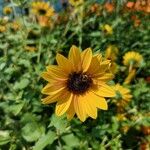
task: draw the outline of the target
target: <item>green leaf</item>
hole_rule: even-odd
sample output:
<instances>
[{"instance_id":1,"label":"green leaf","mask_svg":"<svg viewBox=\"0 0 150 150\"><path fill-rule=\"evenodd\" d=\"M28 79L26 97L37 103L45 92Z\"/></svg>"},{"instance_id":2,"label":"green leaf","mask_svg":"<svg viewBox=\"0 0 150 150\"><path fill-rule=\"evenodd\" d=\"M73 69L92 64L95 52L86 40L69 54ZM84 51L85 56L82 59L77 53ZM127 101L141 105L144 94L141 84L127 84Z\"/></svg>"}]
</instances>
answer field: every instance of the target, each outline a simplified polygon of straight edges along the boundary
<instances>
[{"instance_id":1,"label":"green leaf","mask_svg":"<svg viewBox=\"0 0 150 150\"><path fill-rule=\"evenodd\" d=\"M42 125L38 124L35 122L30 122L32 123L27 123L22 129L22 135L25 140L29 142L37 141L40 137L40 136L44 134L45 130L45 129Z\"/></svg>"},{"instance_id":2,"label":"green leaf","mask_svg":"<svg viewBox=\"0 0 150 150\"><path fill-rule=\"evenodd\" d=\"M44 135L38 140L33 148L33 150L42 150L43 149L48 145L52 144L55 139L56 139L56 133L52 131L50 131L45 135Z\"/></svg>"},{"instance_id":3,"label":"green leaf","mask_svg":"<svg viewBox=\"0 0 150 150\"><path fill-rule=\"evenodd\" d=\"M68 134L70 135L64 135L62 138L64 142L65 142L67 146L71 147L75 147L79 145L79 139L72 134Z\"/></svg>"},{"instance_id":4,"label":"green leaf","mask_svg":"<svg viewBox=\"0 0 150 150\"><path fill-rule=\"evenodd\" d=\"M31 67L30 61L28 60L22 59L17 63L20 65L22 65L28 68Z\"/></svg>"},{"instance_id":5,"label":"green leaf","mask_svg":"<svg viewBox=\"0 0 150 150\"><path fill-rule=\"evenodd\" d=\"M4 131L0 130L0 145L4 145L10 142L11 139L9 135L9 131Z\"/></svg>"},{"instance_id":6,"label":"green leaf","mask_svg":"<svg viewBox=\"0 0 150 150\"><path fill-rule=\"evenodd\" d=\"M51 119L51 122L49 126L53 126L58 130L59 130L60 133L64 132L67 126L67 121L64 116L60 117L58 117L55 115L53 115Z\"/></svg>"},{"instance_id":7,"label":"green leaf","mask_svg":"<svg viewBox=\"0 0 150 150\"><path fill-rule=\"evenodd\" d=\"M18 113L19 115L19 113L22 109L24 105L24 103L19 103L21 104L12 105L9 110L11 112L16 116Z\"/></svg>"},{"instance_id":8,"label":"green leaf","mask_svg":"<svg viewBox=\"0 0 150 150\"><path fill-rule=\"evenodd\" d=\"M97 31L90 33L90 36L93 37L100 37L100 31Z\"/></svg>"},{"instance_id":9,"label":"green leaf","mask_svg":"<svg viewBox=\"0 0 150 150\"><path fill-rule=\"evenodd\" d=\"M23 89L27 87L29 85L30 81L27 79L26 78L22 79L20 82L16 82L15 86L14 84L14 88L15 90L19 89Z\"/></svg>"},{"instance_id":10,"label":"green leaf","mask_svg":"<svg viewBox=\"0 0 150 150\"><path fill-rule=\"evenodd\" d=\"M6 63L1 63L0 66L0 70L4 70L3 69L6 65Z\"/></svg>"}]
</instances>

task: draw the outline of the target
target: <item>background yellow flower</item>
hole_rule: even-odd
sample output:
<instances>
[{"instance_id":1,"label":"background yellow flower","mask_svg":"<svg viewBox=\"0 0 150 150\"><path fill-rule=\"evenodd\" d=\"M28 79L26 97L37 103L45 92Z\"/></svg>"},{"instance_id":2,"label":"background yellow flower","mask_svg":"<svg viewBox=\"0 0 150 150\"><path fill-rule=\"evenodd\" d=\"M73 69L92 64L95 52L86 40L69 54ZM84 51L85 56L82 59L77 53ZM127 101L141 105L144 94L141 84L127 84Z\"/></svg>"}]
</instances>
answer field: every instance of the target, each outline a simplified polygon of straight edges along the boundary
<instances>
[{"instance_id":1,"label":"background yellow flower","mask_svg":"<svg viewBox=\"0 0 150 150\"><path fill-rule=\"evenodd\" d=\"M12 8L10 7L4 7L3 10L3 14L8 15L12 13Z\"/></svg>"},{"instance_id":2,"label":"background yellow flower","mask_svg":"<svg viewBox=\"0 0 150 150\"><path fill-rule=\"evenodd\" d=\"M50 17L54 15L54 11L53 7L51 7L48 3L40 1L38 2L33 2L32 5L32 13L33 13L38 16L43 16Z\"/></svg>"},{"instance_id":3,"label":"background yellow flower","mask_svg":"<svg viewBox=\"0 0 150 150\"><path fill-rule=\"evenodd\" d=\"M6 26L2 25L0 25L0 33L2 33L6 31Z\"/></svg>"},{"instance_id":4,"label":"background yellow flower","mask_svg":"<svg viewBox=\"0 0 150 150\"><path fill-rule=\"evenodd\" d=\"M110 24L106 24L101 26L102 31L105 31L103 32L109 35L113 34L113 30L112 26L108 25Z\"/></svg>"},{"instance_id":5,"label":"background yellow flower","mask_svg":"<svg viewBox=\"0 0 150 150\"><path fill-rule=\"evenodd\" d=\"M132 97L132 96L129 89L128 89L124 87L119 84L115 84L117 85L113 86L113 90L114 89L116 93L115 102L118 107L124 108L128 103L129 101L130 103L130 101Z\"/></svg>"},{"instance_id":6,"label":"background yellow flower","mask_svg":"<svg viewBox=\"0 0 150 150\"><path fill-rule=\"evenodd\" d=\"M132 65L134 67L140 67L141 64L143 60L142 54L141 56L138 52L132 51L128 52L123 56L123 63L125 66L129 66Z\"/></svg>"}]
</instances>

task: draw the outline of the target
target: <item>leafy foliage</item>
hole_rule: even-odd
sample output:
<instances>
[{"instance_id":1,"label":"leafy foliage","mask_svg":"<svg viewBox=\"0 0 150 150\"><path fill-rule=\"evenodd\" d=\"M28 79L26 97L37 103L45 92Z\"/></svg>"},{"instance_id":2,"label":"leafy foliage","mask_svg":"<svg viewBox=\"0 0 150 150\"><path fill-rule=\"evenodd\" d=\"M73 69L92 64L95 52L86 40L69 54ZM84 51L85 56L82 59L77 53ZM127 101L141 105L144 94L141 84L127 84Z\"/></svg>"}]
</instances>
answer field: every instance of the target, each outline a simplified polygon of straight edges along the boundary
<instances>
[{"instance_id":1,"label":"leafy foliage","mask_svg":"<svg viewBox=\"0 0 150 150\"><path fill-rule=\"evenodd\" d=\"M89 149L98 150L113 149L111 150L122 149L140 149L143 143L147 146L149 142L150 114L150 90L150 48L149 44L150 38L150 18L149 13L129 10L125 8L124 4L120 3L116 3L113 12L108 12L104 5L96 4L87 0L81 7L77 8L69 6L54 16L51 21L52 26L48 27L41 26L35 16L31 14L21 14L15 17L15 12L9 16L9 20L4 23L4 18L1 18L0 25L6 26L6 32L0 32L0 121L0 149L7 149L14 150L18 149L35 150L49 149L66 150L85 150ZM124 109L122 113L126 116L122 119L119 119L116 105L112 99L108 99L109 108L108 111L100 111L97 120L88 119L82 124L76 117L69 122L66 118L66 116L58 117L54 115L54 105L45 106L41 102L42 95L41 90L45 83L41 78L41 74L49 64L56 64L55 60L55 56L57 52L67 55L70 46L74 44L84 49L90 46L95 54L101 52L104 56L106 48L110 45L115 45L119 50L116 62L118 66L119 70L116 74L112 83L123 83L128 74L128 69L122 64L122 56L127 52L133 50L140 53L144 57L144 61L141 66L137 69L136 76L126 87L130 89L133 96L132 100ZM31 7L31 2L24 0L19 1L17 0L10 4L11 7L18 6L22 9ZM108 34L102 27L106 24L110 25L114 33ZM18 21L19 28L14 30L10 24ZM139 17L140 21L137 27L135 24L137 20L133 16ZM35 51L30 49L35 47Z\"/></svg>"}]
</instances>

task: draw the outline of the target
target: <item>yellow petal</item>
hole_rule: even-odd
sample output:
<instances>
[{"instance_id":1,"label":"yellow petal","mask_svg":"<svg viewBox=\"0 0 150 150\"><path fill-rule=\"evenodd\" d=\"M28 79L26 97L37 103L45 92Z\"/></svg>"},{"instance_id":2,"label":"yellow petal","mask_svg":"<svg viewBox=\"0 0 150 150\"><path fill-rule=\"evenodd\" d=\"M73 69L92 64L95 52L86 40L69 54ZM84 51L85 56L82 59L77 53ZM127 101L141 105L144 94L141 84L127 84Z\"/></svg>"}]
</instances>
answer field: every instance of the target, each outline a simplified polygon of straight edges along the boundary
<instances>
[{"instance_id":1,"label":"yellow petal","mask_svg":"<svg viewBox=\"0 0 150 150\"><path fill-rule=\"evenodd\" d=\"M46 67L46 68L48 72L51 71L55 72L58 73L56 72L60 73L61 71L62 76L66 77L68 74L64 72L63 71L58 65L50 65Z\"/></svg>"},{"instance_id":2,"label":"yellow petal","mask_svg":"<svg viewBox=\"0 0 150 150\"><path fill-rule=\"evenodd\" d=\"M104 61L100 63L99 64L99 71L98 69L96 73L95 71L95 75L94 73L93 77L97 77L102 76L108 69L109 71L110 66L110 62L111 61L108 60Z\"/></svg>"},{"instance_id":3,"label":"yellow petal","mask_svg":"<svg viewBox=\"0 0 150 150\"><path fill-rule=\"evenodd\" d=\"M75 113L74 106L74 99L73 99L67 112L67 119L70 120L74 117Z\"/></svg>"},{"instance_id":4,"label":"yellow petal","mask_svg":"<svg viewBox=\"0 0 150 150\"><path fill-rule=\"evenodd\" d=\"M86 116L85 108L84 104L82 100L82 96L79 96L75 98L74 101L74 108L77 115L79 119L83 122L85 121L87 114Z\"/></svg>"},{"instance_id":5,"label":"yellow petal","mask_svg":"<svg viewBox=\"0 0 150 150\"><path fill-rule=\"evenodd\" d=\"M98 70L102 73L109 69L110 65L110 61L108 60L104 61L100 64L100 70Z\"/></svg>"},{"instance_id":6,"label":"yellow petal","mask_svg":"<svg viewBox=\"0 0 150 150\"><path fill-rule=\"evenodd\" d=\"M99 87L98 86L96 90L96 88L92 90L94 91L93 92L99 96L104 97L115 97L116 93L115 95L115 90L113 90L113 88L103 83L104 84L100 84L98 85Z\"/></svg>"},{"instance_id":7,"label":"yellow petal","mask_svg":"<svg viewBox=\"0 0 150 150\"><path fill-rule=\"evenodd\" d=\"M129 94L130 92L130 90L126 88L122 87L124 88L120 88L120 92L123 94Z\"/></svg>"},{"instance_id":8,"label":"yellow petal","mask_svg":"<svg viewBox=\"0 0 150 150\"><path fill-rule=\"evenodd\" d=\"M82 64L83 72L86 72L88 69L90 65L92 58L92 52L91 48L89 48L85 49L81 54L81 56Z\"/></svg>"},{"instance_id":9,"label":"yellow petal","mask_svg":"<svg viewBox=\"0 0 150 150\"><path fill-rule=\"evenodd\" d=\"M91 95L86 95L89 97L86 97L85 104L85 108L87 115L93 118L94 119L98 118L97 117L97 107L96 109L94 102L95 104L94 99L91 99L93 98L89 96Z\"/></svg>"},{"instance_id":10,"label":"yellow petal","mask_svg":"<svg viewBox=\"0 0 150 150\"><path fill-rule=\"evenodd\" d=\"M93 77L95 74L99 72L100 68L100 64L97 58L97 56L94 56L91 61L90 65L87 71L87 73L91 75Z\"/></svg>"},{"instance_id":11,"label":"yellow petal","mask_svg":"<svg viewBox=\"0 0 150 150\"><path fill-rule=\"evenodd\" d=\"M52 96L47 96L47 97L42 99L42 103L44 104L48 104L56 102L58 97L57 95L50 95Z\"/></svg>"},{"instance_id":12,"label":"yellow petal","mask_svg":"<svg viewBox=\"0 0 150 150\"><path fill-rule=\"evenodd\" d=\"M129 99L129 101L132 97L132 95L123 95L122 98L126 100L127 99Z\"/></svg>"},{"instance_id":13,"label":"yellow petal","mask_svg":"<svg viewBox=\"0 0 150 150\"><path fill-rule=\"evenodd\" d=\"M91 105L93 105L98 108L105 110L109 109L108 108L107 102L106 102L105 98L99 96L94 93L95 92L90 91L88 94L88 96L90 100Z\"/></svg>"},{"instance_id":14,"label":"yellow petal","mask_svg":"<svg viewBox=\"0 0 150 150\"><path fill-rule=\"evenodd\" d=\"M61 98L60 97L64 95L65 92L66 94L66 89L61 89L60 91L56 91L58 92L54 94L46 97L47 98L42 99L42 103L45 104L49 104L57 101Z\"/></svg>"},{"instance_id":15,"label":"yellow petal","mask_svg":"<svg viewBox=\"0 0 150 150\"><path fill-rule=\"evenodd\" d=\"M67 80L68 76L68 74L66 73L61 69L57 66L52 65L47 67L47 72L54 78L60 80Z\"/></svg>"},{"instance_id":16,"label":"yellow petal","mask_svg":"<svg viewBox=\"0 0 150 150\"><path fill-rule=\"evenodd\" d=\"M44 94L51 95L57 93L63 89L65 88L64 84L57 82L56 82L52 84L47 84L42 90L43 95Z\"/></svg>"},{"instance_id":17,"label":"yellow petal","mask_svg":"<svg viewBox=\"0 0 150 150\"><path fill-rule=\"evenodd\" d=\"M110 73L103 73L105 74L97 75L99 74L95 75L98 77L95 77L95 80L102 81L102 82L106 82L113 79L114 77L114 75Z\"/></svg>"},{"instance_id":18,"label":"yellow petal","mask_svg":"<svg viewBox=\"0 0 150 150\"><path fill-rule=\"evenodd\" d=\"M100 65L108 65L112 62L109 60L106 60L102 61Z\"/></svg>"},{"instance_id":19,"label":"yellow petal","mask_svg":"<svg viewBox=\"0 0 150 150\"><path fill-rule=\"evenodd\" d=\"M61 116L62 115L67 111L70 106L73 96L71 93L66 93L68 94L64 97L62 97L63 100L57 102L55 112L57 116Z\"/></svg>"},{"instance_id":20,"label":"yellow petal","mask_svg":"<svg viewBox=\"0 0 150 150\"><path fill-rule=\"evenodd\" d=\"M56 56L56 60L60 68L66 72L68 75L71 71L72 73L73 67L72 69L72 64L71 63L67 58L60 54L57 54Z\"/></svg>"},{"instance_id":21,"label":"yellow petal","mask_svg":"<svg viewBox=\"0 0 150 150\"><path fill-rule=\"evenodd\" d=\"M94 55L96 56L100 64L102 61L102 56L103 55L99 54Z\"/></svg>"},{"instance_id":22,"label":"yellow petal","mask_svg":"<svg viewBox=\"0 0 150 150\"><path fill-rule=\"evenodd\" d=\"M41 77L45 79L46 81L51 82L57 81L57 79L55 79L47 72L43 72L41 75Z\"/></svg>"},{"instance_id":23,"label":"yellow petal","mask_svg":"<svg viewBox=\"0 0 150 150\"><path fill-rule=\"evenodd\" d=\"M69 52L69 56L68 57L70 61L73 65L74 69L74 71L78 72L81 71L81 59L79 47L78 49L77 47L73 45L70 50Z\"/></svg>"}]
</instances>

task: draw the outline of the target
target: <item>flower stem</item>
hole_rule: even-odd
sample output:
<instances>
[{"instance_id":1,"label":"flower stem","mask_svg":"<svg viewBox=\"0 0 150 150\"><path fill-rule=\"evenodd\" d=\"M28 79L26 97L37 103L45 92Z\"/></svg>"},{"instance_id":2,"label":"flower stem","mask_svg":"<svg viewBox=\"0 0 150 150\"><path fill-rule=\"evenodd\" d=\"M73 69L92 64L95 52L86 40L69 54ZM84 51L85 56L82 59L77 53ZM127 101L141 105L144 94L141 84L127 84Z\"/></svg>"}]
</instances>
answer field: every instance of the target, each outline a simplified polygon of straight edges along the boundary
<instances>
[{"instance_id":1,"label":"flower stem","mask_svg":"<svg viewBox=\"0 0 150 150\"><path fill-rule=\"evenodd\" d=\"M13 0L10 0L10 1L12 5L13 13L15 19L17 16L16 10L15 9Z\"/></svg>"},{"instance_id":2,"label":"flower stem","mask_svg":"<svg viewBox=\"0 0 150 150\"><path fill-rule=\"evenodd\" d=\"M42 51L42 36L43 34L41 34L40 40L39 40L38 56L37 56L37 63L39 63L40 62L41 52ZM43 33L43 32L42 32Z\"/></svg>"}]
</instances>

